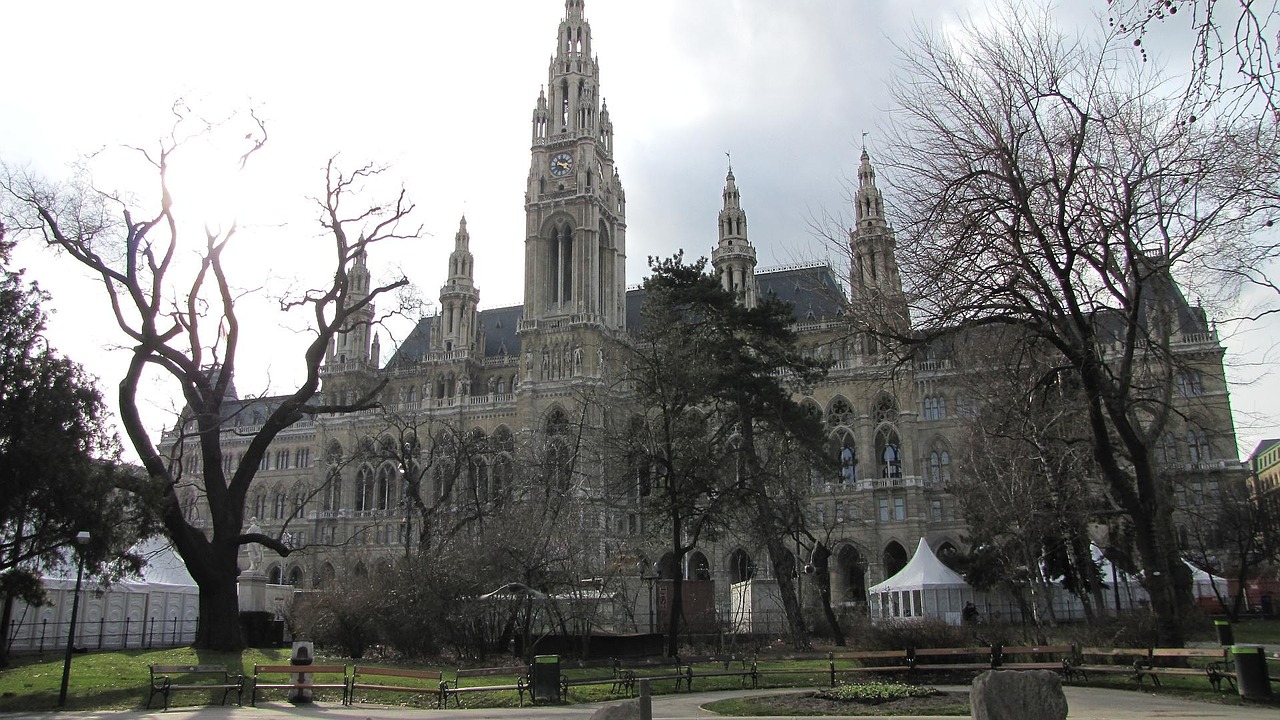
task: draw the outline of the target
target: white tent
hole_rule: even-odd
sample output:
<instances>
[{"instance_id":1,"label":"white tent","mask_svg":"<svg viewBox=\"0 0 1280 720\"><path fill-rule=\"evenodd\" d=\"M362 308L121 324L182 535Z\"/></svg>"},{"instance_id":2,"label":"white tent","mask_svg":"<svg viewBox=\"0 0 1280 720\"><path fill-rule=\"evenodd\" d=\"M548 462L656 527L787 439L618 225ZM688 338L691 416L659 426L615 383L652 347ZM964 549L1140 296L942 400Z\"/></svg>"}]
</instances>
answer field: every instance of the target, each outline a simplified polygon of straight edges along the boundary
<instances>
[{"instance_id":1,"label":"white tent","mask_svg":"<svg viewBox=\"0 0 1280 720\"><path fill-rule=\"evenodd\" d=\"M926 540L922 537L912 558L900 571L888 579L870 588L869 592L872 616L879 619L928 617L941 618L952 624L959 624L965 604L977 600L973 588L957 573L944 565L932 551Z\"/></svg>"}]
</instances>

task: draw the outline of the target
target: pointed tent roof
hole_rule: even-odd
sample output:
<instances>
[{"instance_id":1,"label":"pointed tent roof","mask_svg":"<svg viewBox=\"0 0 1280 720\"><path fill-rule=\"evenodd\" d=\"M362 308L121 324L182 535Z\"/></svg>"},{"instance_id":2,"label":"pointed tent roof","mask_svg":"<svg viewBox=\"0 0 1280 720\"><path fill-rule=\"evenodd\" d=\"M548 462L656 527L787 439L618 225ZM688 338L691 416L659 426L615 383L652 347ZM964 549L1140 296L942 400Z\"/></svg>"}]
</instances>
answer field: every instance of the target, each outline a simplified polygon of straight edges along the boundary
<instances>
[{"instance_id":1,"label":"pointed tent roof","mask_svg":"<svg viewBox=\"0 0 1280 720\"><path fill-rule=\"evenodd\" d=\"M968 587L967 582L957 573L944 565L936 556L925 539L921 537L913 557L898 573L869 589L869 593L886 592L944 586L959 587Z\"/></svg>"}]
</instances>

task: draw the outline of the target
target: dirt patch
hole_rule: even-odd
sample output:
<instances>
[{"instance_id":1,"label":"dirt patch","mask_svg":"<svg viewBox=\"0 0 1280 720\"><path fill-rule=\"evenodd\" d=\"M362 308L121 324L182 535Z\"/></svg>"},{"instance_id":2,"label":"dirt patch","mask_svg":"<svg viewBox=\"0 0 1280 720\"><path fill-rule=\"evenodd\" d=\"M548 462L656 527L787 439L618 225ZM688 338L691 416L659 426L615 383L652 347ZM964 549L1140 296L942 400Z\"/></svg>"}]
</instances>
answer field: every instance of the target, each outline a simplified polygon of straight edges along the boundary
<instances>
[{"instance_id":1,"label":"dirt patch","mask_svg":"<svg viewBox=\"0 0 1280 720\"><path fill-rule=\"evenodd\" d=\"M841 701L819 698L815 692L806 692L741 698L730 701L719 701L708 704L706 709L730 715L857 716L946 715L969 716L969 692L939 692L932 696L906 698L873 704L850 701Z\"/></svg>"}]
</instances>

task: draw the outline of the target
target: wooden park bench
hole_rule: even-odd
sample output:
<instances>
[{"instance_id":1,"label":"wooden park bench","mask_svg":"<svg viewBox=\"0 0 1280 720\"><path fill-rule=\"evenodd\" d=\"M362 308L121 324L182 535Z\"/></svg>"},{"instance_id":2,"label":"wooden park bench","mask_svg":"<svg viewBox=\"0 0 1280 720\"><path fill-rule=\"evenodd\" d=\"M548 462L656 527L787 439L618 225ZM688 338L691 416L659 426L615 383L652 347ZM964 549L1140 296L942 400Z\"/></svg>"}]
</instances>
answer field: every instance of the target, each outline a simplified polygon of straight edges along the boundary
<instances>
[{"instance_id":1,"label":"wooden park bench","mask_svg":"<svg viewBox=\"0 0 1280 720\"><path fill-rule=\"evenodd\" d=\"M441 707L447 707L448 700L452 697L458 707L461 707L461 694L477 692L492 692L513 691L518 694L520 708L523 707L524 694L529 693L532 702L532 694L527 673L529 668L522 666L506 666L499 667L457 669L452 680L445 680L440 683ZM475 685L463 684L463 680L468 681L477 678L484 679L497 677L514 677L514 683L491 683Z\"/></svg>"},{"instance_id":2,"label":"wooden park bench","mask_svg":"<svg viewBox=\"0 0 1280 720\"><path fill-rule=\"evenodd\" d=\"M1081 680L1087 681L1090 673L1098 674L1123 675L1140 684L1150 665L1151 650L1147 648L1117 648L1083 647L1078 651L1076 660L1065 673L1068 680L1078 675Z\"/></svg>"},{"instance_id":3,"label":"wooden park bench","mask_svg":"<svg viewBox=\"0 0 1280 720\"><path fill-rule=\"evenodd\" d=\"M437 706L444 708L445 698L443 676L440 671L405 669L363 665L355 665L352 671L348 704L355 701L355 690L428 694L434 696Z\"/></svg>"},{"instance_id":4,"label":"wooden park bench","mask_svg":"<svg viewBox=\"0 0 1280 720\"><path fill-rule=\"evenodd\" d=\"M225 665L157 665L149 665L150 679L150 691L146 707L149 709L154 698L157 694L163 695L165 711L169 708L170 694L175 691L192 691L211 692L222 691L221 704L225 705L229 693L233 691L237 693L237 703L242 705L242 695L244 683L244 675L232 675Z\"/></svg>"},{"instance_id":5,"label":"wooden park bench","mask_svg":"<svg viewBox=\"0 0 1280 720\"><path fill-rule=\"evenodd\" d=\"M1215 691L1219 691L1223 679L1228 682L1233 691L1236 687L1236 678L1227 648L1155 648L1151 652L1142 673L1137 679L1140 687L1143 677L1150 677L1155 687L1161 687L1160 677L1206 677ZM1191 666L1190 661L1203 662L1201 666Z\"/></svg>"},{"instance_id":6,"label":"wooden park bench","mask_svg":"<svg viewBox=\"0 0 1280 720\"><path fill-rule=\"evenodd\" d=\"M560 678L561 698L567 698L571 688L601 685L610 685L610 692L615 695L622 691L620 683L618 661L614 658L603 660L579 661L571 668L566 665L563 669L575 671L573 676L563 672Z\"/></svg>"},{"instance_id":7,"label":"wooden park bench","mask_svg":"<svg viewBox=\"0 0 1280 720\"><path fill-rule=\"evenodd\" d=\"M293 691L312 690L340 690L343 706L350 703L350 678L346 665L255 665L250 703L255 706L259 691L271 690L288 690ZM273 679L264 676L282 676L288 679ZM318 676L327 676L325 682L320 682Z\"/></svg>"},{"instance_id":8,"label":"wooden park bench","mask_svg":"<svg viewBox=\"0 0 1280 720\"><path fill-rule=\"evenodd\" d=\"M675 657L676 667L684 667L686 674L686 688L691 691L694 678L738 677L743 688L748 687L748 680L752 689L758 686L758 671L756 663L748 660L745 656L725 655L713 656Z\"/></svg>"},{"instance_id":9,"label":"wooden park bench","mask_svg":"<svg viewBox=\"0 0 1280 720\"><path fill-rule=\"evenodd\" d=\"M910 654L911 671L979 671L993 669L996 656L993 647L966 647L962 648L925 648L912 650Z\"/></svg>"},{"instance_id":10,"label":"wooden park bench","mask_svg":"<svg viewBox=\"0 0 1280 720\"><path fill-rule=\"evenodd\" d=\"M1067 645L1055 645L1053 646L996 646L993 651L995 664L1001 669L1012 670L1056 670L1068 677L1074 672L1072 666L1076 658L1075 646Z\"/></svg>"},{"instance_id":11,"label":"wooden park bench","mask_svg":"<svg viewBox=\"0 0 1280 720\"><path fill-rule=\"evenodd\" d=\"M675 691L679 691L681 683L691 684L691 668L677 656L624 664L619 658L612 658L614 669L614 681L611 692L624 694L629 697L634 694L639 680L660 681L675 681Z\"/></svg>"},{"instance_id":12,"label":"wooden park bench","mask_svg":"<svg viewBox=\"0 0 1280 720\"><path fill-rule=\"evenodd\" d=\"M911 654L905 650L854 651L828 654L830 683L833 688L841 675L864 673L884 673L905 672L910 669ZM856 663L848 665L843 663Z\"/></svg>"}]
</instances>

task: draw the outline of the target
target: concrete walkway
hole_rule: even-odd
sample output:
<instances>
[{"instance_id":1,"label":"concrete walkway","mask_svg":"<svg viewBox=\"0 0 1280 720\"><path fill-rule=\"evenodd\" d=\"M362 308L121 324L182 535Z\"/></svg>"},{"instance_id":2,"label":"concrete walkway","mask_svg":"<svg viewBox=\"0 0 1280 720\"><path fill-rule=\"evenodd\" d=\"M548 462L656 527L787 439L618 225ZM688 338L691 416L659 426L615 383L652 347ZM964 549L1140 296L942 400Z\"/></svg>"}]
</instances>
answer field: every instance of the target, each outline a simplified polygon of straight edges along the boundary
<instances>
[{"instance_id":1,"label":"concrete walkway","mask_svg":"<svg viewBox=\"0 0 1280 720\"><path fill-rule=\"evenodd\" d=\"M601 704L500 709L452 709L444 710L363 705L348 707L329 703L297 707L281 702L264 702L258 707L219 706L175 709L168 711L103 711L24 714L0 714L0 718L24 717L88 720L283 720L287 718L313 718L317 720L510 720L516 718L535 718L539 720L586 720ZM1275 707L1242 707L1192 701L1147 692L1070 686L1065 688L1071 720L1138 720L1168 718L1195 718L1207 720L1276 720L1280 715ZM778 690L756 690L682 694L657 696L653 699L654 719L677 720L721 717L700 708L706 702L727 697L782 692ZM904 720L936 720L918 717ZM966 688L956 687L947 690L962 690Z\"/></svg>"}]
</instances>

